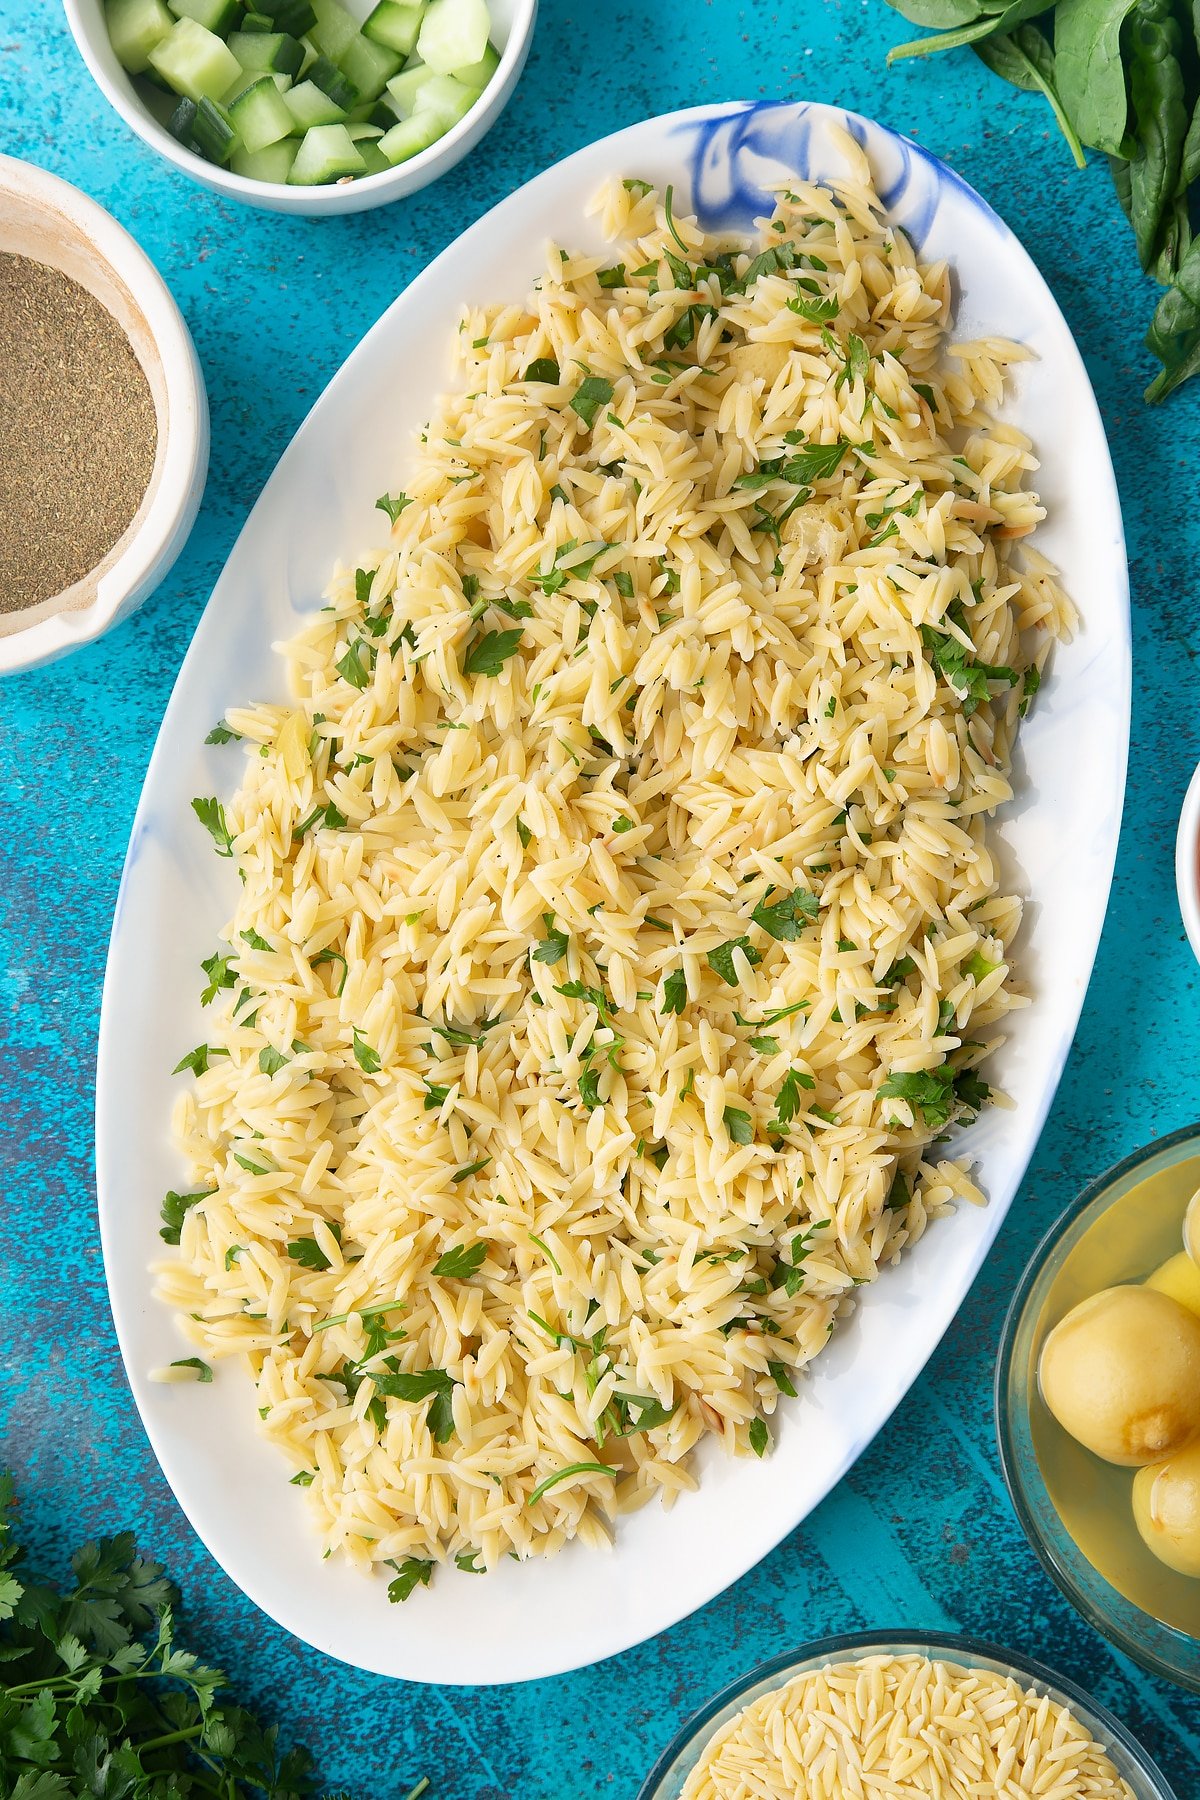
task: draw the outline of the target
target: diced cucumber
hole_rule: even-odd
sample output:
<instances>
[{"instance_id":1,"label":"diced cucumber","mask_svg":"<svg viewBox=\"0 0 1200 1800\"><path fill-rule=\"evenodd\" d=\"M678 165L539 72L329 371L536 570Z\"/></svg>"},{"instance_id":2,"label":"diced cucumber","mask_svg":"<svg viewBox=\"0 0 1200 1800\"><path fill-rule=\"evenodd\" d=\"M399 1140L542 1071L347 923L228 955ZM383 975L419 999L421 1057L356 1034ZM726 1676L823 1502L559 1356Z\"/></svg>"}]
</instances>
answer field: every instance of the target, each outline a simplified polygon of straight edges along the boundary
<instances>
[{"instance_id":1,"label":"diced cucumber","mask_svg":"<svg viewBox=\"0 0 1200 1800\"><path fill-rule=\"evenodd\" d=\"M364 121L355 122L347 121L346 128L351 139L361 147L363 142L377 139L383 135L380 127Z\"/></svg>"},{"instance_id":2,"label":"diced cucumber","mask_svg":"<svg viewBox=\"0 0 1200 1800\"><path fill-rule=\"evenodd\" d=\"M383 131L390 129L397 121L398 116L396 110L383 98L372 107L367 115L369 122L377 126Z\"/></svg>"},{"instance_id":3,"label":"diced cucumber","mask_svg":"<svg viewBox=\"0 0 1200 1800\"><path fill-rule=\"evenodd\" d=\"M477 63L461 67L453 71L455 78L464 85L481 92L497 71L500 60L498 53L490 43L484 55Z\"/></svg>"},{"instance_id":4,"label":"diced cucumber","mask_svg":"<svg viewBox=\"0 0 1200 1800\"><path fill-rule=\"evenodd\" d=\"M421 23L416 49L421 60L438 74L452 74L459 68L480 62L487 50L491 26L486 0L432 0Z\"/></svg>"},{"instance_id":5,"label":"diced cucumber","mask_svg":"<svg viewBox=\"0 0 1200 1800\"><path fill-rule=\"evenodd\" d=\"M256 152L251 152L242 147L235 150L230 165L234 173L253 180L282 184L287 182L300 145L296 139L287 138Z\"/></svg>"},{"instance_id":6,"label":"diced cucumber","mask_svg":"<svg viewBox=\"0 0 1200 1800\"><path fill-rule=\"evenodd\" d=\"M191 19L184 18L176 21L169 32L150 52L149 65L180 94L197 101L203 98L220 99L239 75L241 67L223 40Z\"/></svg>"},{"instance_id":7,"label":"diced cucumber","mask_svg":"<svg viewBox=\"0 0 1200 1800\"><path fill-rule=\"evenodd\" d=\"M479 98L479 93L448 75L435 75L422 85L417 93L415 117L419 119L432 118L438 123L440 132L447 131L466 115Z\"/></svg>"},{"instance_id":8,"label":"diced cucumber","mask_svg":"<svg viewBox=\"0 0 1200 1800\"><path fill-rule=\"evenodd\" d=\"M291 185L320 185L335 182L345 177L363 174L366 168L365 160L343 125L329 124L309 129L301 142L288 179Z\"/></svg>"},{"instance_id":9,"label":"diced cucumber","mask_svg":"<svg viewBox=\"0 0 1200 1800\"><path fill-rule=\"evenodd\" d=\"M348 111L358 103L360 96L354 83L324 54L319 54L307 71L307 80L315 84L344 111Z\"/></svg>"},{"instance_id":10,"label":"diced cucumber","mask_svg":"<svg viewBox=\"0 0 1200 1800\"><path fill-rule=\"evenodd\" d=\"M177 103L171 113L167 128L178 141L190 148L197 112L197 102L188 98L181 98Z\"/></svg>"},{"instance_id":11,"label":"diced cucumber","mask_svg":"<svg viewBox=\"0 0 1200 1800\"><path fill-rule=\"evenodd\" d=\"M148 67L150 54L172 29L176 21L163 0L105 0L105 22L113 49L123 67L131 73L142 73Z\"/></svg>"},{"instance_id":12,"label":"diced cucumber","mask_svg":"<svg viewBox=\"0 0 1200 1800\"><path fill-rule=\"evenodd\" d=\"M268 16L272 23L272 29L298 37L309 31L316 22L316 14L309 0L256 0L256 10Z\"/></svg>"},{"instance_id":13,"label":"diced cucumber","mask_svg":"<svg viewBox=\"0 0 1200 1800\"><path fill-rule=\"evenodd\" d=\"M317 50L333 61L338 62L342 52L359 33L357 21L338 0L310 0L316 19L310 28L310 33Z\"/></svg>"},{"instance_id":14,"label":"diced cucumber","mask_svg":"<svg viewBox=\"0 0 1200 1800\"><path fill-rule=\"evenodd\" d=\"M256 152L292 134L295 122L283 96L279 92L270 76L262 76L238 96L230 105L230 117L245 148L251 152Z\"/></svg>"},{"instance_id":15,"label":"diced cucumber","mask_svg":"<svg viewBox=\"0 0 1200 1800\"><path fill-rule=\"evenodd\" d=\"M382 92L387 80L395 76L401 67L403 59L398 52L374 43L361 34L356 34L337 58L338 67L354 84L363 100L374 101Z\"/></svg>"},{"instance_id":16,"label":"diced cucumber","mask_svg":"<svg viewBox=\"0 0 1200 1800\"><path fill-rule=\"evenodd\" d=\"M238 141L238 129L229 113L216 102L203 97L198 103L192 137L192 146L208 160L217 164L223 164L229 159Z\"/></svg>"},{"instance_id":17,"label":"diced cucumber","mask_svg":"<svg viewBox=\"0 0 1200 1800\"><path fill-rule=\"evenodd\" d=\"M208 30L223 37L227 34L241 10L239 0L168 0L170 9L178 18L190 18Z\"/></svg>"},{"instance_id":18,"label":"diced cucumber","mask_svg":"<svg viewBox=\"0 0 1200 1800\"><path fill-rule=\"evenodd\" d=\"M433 72L423 64L417 63L391 79L387 84L387 93L400 119L407 119L416 112L417 100L421 87L431 80Z\"/></svg>"},{"instance_id":19,"label":"diced cucumber","mask_svg":"<svg viewBox=\"0 0 1200 1800\"><path fill-rule=\"evenodd\" d=\"M343 122L346 112L314 83L307 80L295 85L282 96L284 102L294 122L294 129L304 132L316 126Z\"/></svg>"},{"instance_id":20,"label":"diced cucumber","mask_svg":"<svg viewBox=\"0 0 1200 1800\"><path fill-rule=\"evenodd\" d=\"M413 157L426 149L443 134L436 118L430 114L405 119L394 126L378 141L379 150L391 165L396 165Z\"/></svg>"},{"instance_id":21,"label":"diced cucumber","mask_svg":"<svg viewBox=\"0 0 1200 1800\"><path fill-rule=\"evenodd\" d=\"M357 147L365 165L365 173L370 175L387 171L392 166L379 148L379 140L368 139L357 142Z\"/></svg>"},{"instance_id":22,"label":"diced cucumber","mask_svg":"<svg viewBox=\"0 0 1200 1800\"><path fill-rule=\"evenodd\" d=\"M298 73L304 58L304 50L299 41L288 34L267 32L249 32L242 30L230 34L226 43L244 70L266 73L280 72L293 77Z\"/></svg>"},{"instance_id":23,"label":"diced cucumber","mask_svg":"<svg viewBox=\"0 0 1200 1800\"><path fill-rule=\"evenodd\" d=\"M380 0L362 26L363 34L368 38L406 57L413 52L426 6L426 0Z\"/></svg>"},{"instance_id":24,"label":"diced cucumber","mask_svg":"<svg viewBox=\"0 0 1200 1800\"><path fill-rule=\"evenodd\" d=\"M245 33L272 33L275 29L274 23L268 15L252 11L246 13L240 23L240 30Z\"/></svg>"},{"instance_id":25,"label":"diced cucumber","mask_svg":"<svg viewBox=\"0 0 1200 1800\"><path fill-rule=\"evenodd\" d=\"M169 129L170 121L180 102L178 96L155 82L147 81L139 78L134 85L140 101L160 125ZM394 114L388 124L394 122Z\"/></svg>"}]
</instances>

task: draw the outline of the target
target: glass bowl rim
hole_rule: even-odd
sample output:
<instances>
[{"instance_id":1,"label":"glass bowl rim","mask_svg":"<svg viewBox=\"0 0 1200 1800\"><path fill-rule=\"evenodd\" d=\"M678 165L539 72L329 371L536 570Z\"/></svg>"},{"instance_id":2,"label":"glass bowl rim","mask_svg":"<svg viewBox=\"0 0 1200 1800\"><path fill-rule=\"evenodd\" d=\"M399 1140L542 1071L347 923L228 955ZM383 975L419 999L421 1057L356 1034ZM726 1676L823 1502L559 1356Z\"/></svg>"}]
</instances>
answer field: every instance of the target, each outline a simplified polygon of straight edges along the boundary
<instances>
[{"instance_id":1,"label":"glass bowl rim","mask_svg":"<svg viewBox=\"0 0 1200 1800\"><path fill-rule=\"evenodd\" d=\"M635 1800L659 1800L663 1781L679 1757L722 1709L774 1675L827 1658L851 1654L860 1660L872 1654L951 1653L936 1660L952 1660L953 1653L989 1660L1036 1684L1052 1696L1083 1712L1083 1722L1099 1725L1115 1744L1149 1787L1137 1800L1178 1800L1174 1790L1157 1764L1128 1727L1077 1683L1034 1657L1016 1657L1003 1646L968 1633L876 1629L826 1635L764 1661L727 1684L684 1721L655 1762L638 1792Z\"/></svg>"},{"instance_id":2,"label":"glass bowl rim","mask_svg":"<svg viewBox=\"0 0 1200 1800\"><path fill-rule=\"evenodd\" d=\"M1060 1562L1042 1534L1026 1498L1025 1486L1009 1436L1008 1401L1016 1336L1036 1284L1054 1250L1089 1209L1118 1182L1161 1153L1191 1143L1200 1151L1200 1121L1172 1131L1128 1153L1088 1182L1042 1235L1025 1264L1005 1313L997 1349L993 1389L994 1419L1000 1465L1005 1487L1022 1531L1046 1573L1080 1616L1100 1634L1143 1669L1185 1691L1198 1690L1092 1599ZM1154 1624L1185 1647L1197 1640L1158 1619ZM1098 1579L1111 1586L1097 1570Z\"/></svg>"}]
</instances>

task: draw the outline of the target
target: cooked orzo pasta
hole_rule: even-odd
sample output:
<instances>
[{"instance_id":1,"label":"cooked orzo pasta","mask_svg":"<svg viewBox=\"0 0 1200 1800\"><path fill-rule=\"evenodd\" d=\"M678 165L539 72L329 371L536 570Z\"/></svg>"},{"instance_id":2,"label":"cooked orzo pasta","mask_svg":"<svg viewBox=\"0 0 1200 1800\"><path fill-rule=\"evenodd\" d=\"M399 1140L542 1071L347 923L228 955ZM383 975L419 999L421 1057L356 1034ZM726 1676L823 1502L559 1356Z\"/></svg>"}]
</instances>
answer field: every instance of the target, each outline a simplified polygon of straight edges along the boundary
<instances>
[{"instance_id":1,"label":"cooked orzo pasta","mask_svg":"<svg viewBox=\"0 0 1200 1800\"><path fill-rule=\"evenodd\" d=\"M159 1284L205 1355L248 1358L265 1432L288 1456L330 1547L426 1574L429 1560L457 1556L473 1567L606 1537L615 1513L694 1485L690 1452L709 1433L731 1451L767 1452L771 1416L855 1293L958 1198L981 1199L964 1166L931 1146L988 1096L978 1065L1015 996L1008 962L1021 904L1000 889L984 821L1009 795L1009 747L1051 639L1070 619L1051 570L1026 542L1042 511L1023 483L1035 460L1021 433L990 418L1017 347L996 341L948 346L951 286L945 265L923 266L883 213L861 152L846 140L846 182L789 190L751 248L710 240L641 181L616 182L601 202L611 258L554 250L527 300L468 314L458 330L460 377L412 457L386 545L334 578L329 602L288 650L293 701L228 714L250 747L238 793L198 808L243 879L223 947L207 965L211 1024L176 1122L200 1198L175 1199L167 1232L181 1241Z\"/></svg>"},{"instance_id":2,"label":"cooked orzo pasta","mask_svg":"<svg viewBox=\"0 0 1200 1800\"><path fill-rule=\"evenodd\" d=\"M752 1703L714 1735L683 1787L681 1800L922 1800L1128 1800L1137 1800L1106 1751L1059 1701L994 1672L908 1655L874 1655L803 1674Z\"/></svg>"}]
</instances>

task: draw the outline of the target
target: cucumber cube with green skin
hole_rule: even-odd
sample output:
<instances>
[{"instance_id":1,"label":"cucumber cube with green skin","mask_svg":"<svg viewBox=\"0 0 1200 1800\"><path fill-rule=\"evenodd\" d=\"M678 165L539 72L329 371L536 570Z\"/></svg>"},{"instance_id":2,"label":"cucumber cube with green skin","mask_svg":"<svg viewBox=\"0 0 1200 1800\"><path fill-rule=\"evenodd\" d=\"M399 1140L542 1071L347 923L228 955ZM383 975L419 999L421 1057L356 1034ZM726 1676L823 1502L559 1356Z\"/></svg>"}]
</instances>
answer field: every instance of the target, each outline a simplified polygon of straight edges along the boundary
<instances>
[{"instance_id":1,"label":"cucumber cube with green skin","mask_svg":"<svg viewBox=\"0 0 1200 1800\"><path fill-rule=\"evenodd\" d=\"M171 12L180 18L190 18L208 30L223 37L227 34L241 10L237 0L168 0Z\"/></svg>"},{"instance_id":2,"label":"cucumber cube with green skin","mask_svg":"<svg viewBox=\"0 0 1200 1800\"><path fill-rule=\"evenodd\" d=\"M219 165L228 162L239 140L238 130L230 114L217 102L204 98L198 103L191 141L192 147L209 161Z\"/></svg>"},{"instance_id":3,"label":"cucumber cube with green skin","mask_svg":"<svg viewBox=\"0 0 1200 1800\"><path fill-rule=\"evenodd\" d=\"M415 118L431 117L439 123L441 131L447 131L466 115L479 98L477 90L466 87L452 76L435 75L422 85L417 94Z\"/></svg>"},{"instance_id":4,"label":"cucumber cube with green skin","mask_svg":"<svg viewBox=\"0 0 1200 1800\"><path fill-rule=\"evenodd\" d=\"M294 138L286 138L256 152L251 152L242 147L235 150L230 165L234 173L252 180L281 184L287 182L300 145Z\"/></svg>"},{"instance_id":5,"label":"cucumber cube with green skin","mask_svg":"<svg viewBox=\"0 0 1200 1800\"><path fill-rule=\"evenodd\" d=\"M417 111L417 99L421 88L432 78L433 72L424 65L419 63L392 78L387 84L386 91L399 118L408 119Z\"/></svg>"},{"instance_id":6,"label":"cucumber cube with green skin","mask_svg":"<svg viewBox=\"0 0 1200 1800\"><path fill-rule=\"evenodd\" d=\"M148 69L150 54L172 29L176 21L163 0L106 0L105 21L110 41L120 63L129 73L141 73Z\"/></svg>"},{"instance_id":7,"label":"cucumber cube with green skin","mask_svg":"<svg viewBox=\"0 0 1200 1800\"><path fill-rule=\"evenodd\" d=\"M243 30L229 34L227 45L245 70L266 73L282 73L293 77L299 72L304 58L304 48L298 40L285 33L251 32Z\"/></svg>"},{"instance_id":8,"label":"cucumber cube with green skin","mask_svg":"<svg viewBox=\"0 0 1200 1800\"><path fill-rule=\"evenodd\" d=\"M431 0L418 34L417 53L421 60L438 74L453 74L458 68L476 63L483 58L489 43L491 23L486 0Z\"/></svg>"},{"instance_id":9,"label":"cucumber cube with green skin","mask_svg":"<svg viewBox=\"0 0 1200 1800\"><path fill-rule=\"evenodd\" d=\"M338 59L338 66L346 77L352 82L363 100L374 101L381 94L388 79L394 77L401 67L403 59L398 53L372 42L360 33L343 50Z\"/></svg>"},{"instance_id":10,"label":"cucumber cube with green skin","mask_svg":"<svg viewBox=\"0 0 1200 1800\"><path fill-rule=\"evenodd\" d=\"M240 23L240 28L243 33L263 33L270 34L275 31L274 23L268 15L255 12L246 12Z\"/></svg>"},{"instance_id":11,"label":"cucumber cube with green skin","mask_svg":"<svg viewBox=\"0 0 1200 1800\"><path fill-rule=\"evenodd\" d=\"M355 85L338 66L322 53L316 57L306 72L306 78L318 86L345 111L351 109L358 103L360 96Z\"/></svg>"},{"instance_id":12,"label":"cucumber cube with green skin","mask_svg":"<svg viewBox=\"0 0 1200 1800\"><path fill-rule=\"evenodd\" d=\"M316 15L308 0L257 0L257 9L271 20L271 29L299 37L310 30L316 20Z\"/></svg>"},{"instance_id":13,"label":"cucumber cube with green skin","mask_svg":"<svg viewBox=\"0 0 1200 1800\"><path fill-rule=\"evenodd\" d=\"M367 121L347 121L346 126L348 134L355 143L361 148L363 142L381 137L383 133L380 127Z\"/></svg>"},{"instance_id":14,"label":"cucumber cube with green skin","mask_svg":"<svg viewBox=\"0 0 1200 1800\"><path fill-rule=\"evenodd\" d=\"M192 19L179 19L149 54L149 64L177 93L197 101L203 98L220 100L241 73L237 60L223 40Z\"/></svg>"},{"instance_id":15,"label":"cucumber cube with green skin","mask_svg":"<svg viewBox=\"0 0 1200 1800\"><path fill-rule=\"evenodd\" d=\"M291 185L322 185L365 173L366 164L343 124L333 124L311 128L305 134L288 178Z\"/></svg>"},{"instance_id":16,"label":"cucumber cube with green skin","mask_svg":"<svg viewBox=\"0 0 1200 1800\"><path fill-rule=\"evenodd\" d=\"M310 0L315 19L309 34L317 50L332 61L337 62L346 46L359 35L358 22L338 0Z\"/></svg>"},{"instance_id":17,"label":"cucumber cube with green skin","mask_svg":"<svg viewBox=\"0 0 1200 1800\"><path fill-rule=\"evenodd\" d=\"M380 0L361 27L364 35L373 41L407 57L414 49L426 7L426 0Z\"/></svg>"},{"instance_id":18,"label":"cucumber cube with green skin","mask_svg":"<svg viewBox=\"0 0 1200 1800\"><path fill-rule=\"evenodd\" d=\"M293 86L282 97L294 121L294 129L304 132L316 126L344 122L345 111L313 82L307 80Z\"/></svg>"},{"instance_id":19,"label":"cucumber cube with green skin","mask_svg":"<svg viewBox=\"0 0 1200 1800\"><path fill-rule=\"evenodd\" d=\"M412 117L399 122L378 141L379 150L392 166L410 159L431 146L443 133L436 118L432 115Z\"/></svg>"},{"instance_id":20,"label":"cucumber cube with green skin","mask_svg":"<svg viewBox=\"0 0 1200 1800\"><path fill-rule=\"evenodd\" d=\"M393 166L382 153L379 147L379 140L365 140L357 142L357 147L364 161L366 174L371 175L387 171Z\"/></svg>"},{"instance_id":21,"label":"cucumber cube with green skin","mask_svg":"<svg viewBox=\"0 0 1200 1800\"><path fill-rule=\"evenodd\" d=\"M244 91L229 107L230 117L246 149L255 152L291 135L296 127L292 115L270 76L263 76Z\"/></svg>"},{"instance_id":22,"label":"cucumber cube with green skin","mask_svg":"<svg viewBox=\"0 0 1200 1800\"><path fill-rule=\"evenodd\" d=\"M464 85L481 92L497 71L500 61L499 53L489 44L483 57L476 63L458 68L453 72L456 79Z\"/></svg>"}]
</instances>

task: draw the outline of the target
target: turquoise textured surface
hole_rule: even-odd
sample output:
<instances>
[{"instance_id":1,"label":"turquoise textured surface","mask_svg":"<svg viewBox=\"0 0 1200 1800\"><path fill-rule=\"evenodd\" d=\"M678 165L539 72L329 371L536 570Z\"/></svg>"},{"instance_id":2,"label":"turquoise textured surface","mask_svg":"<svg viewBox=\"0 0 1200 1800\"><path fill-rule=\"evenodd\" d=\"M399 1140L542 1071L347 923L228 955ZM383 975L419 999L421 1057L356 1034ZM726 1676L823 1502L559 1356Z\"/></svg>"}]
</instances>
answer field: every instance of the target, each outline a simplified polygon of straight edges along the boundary
<instances>
[{"instance_id":1,"label":"turquoise textured surface","mask_svg":"<svg viewBox=\"0 0 1200 1800\"><path fill-rule=\"evenodd\" d=\"M188 551L146 609L111 637L51 669L0 682L0 1312L0 1433L24 1501L24 1535L52 1574L83 1535L129 1525L185 1585L185 1635L228 1670L239 1691L316 1748L325 1779L364 1800L400 1800L427 1773L435 1800L626 1800L685 1715L754 1662L833 1630L962 1628L1058 1665L1128 1721L1188 1800L1200 1794L1200 1729L1195 1702L1136 1671L1072 1614L1025 1545L1002 1488L992 1430L991 1370L1002 1309L1034 1240L1089 1176L1141 1142L1196 1119L1197 973L1176 914L1172 882L1173 822L1199 748L1194 473L1200 453L1200 383L1154 413L1140 399L1152 367L1139 339L1153 300L1102 164L1078 176L1040 101L1002 86L968 52L887 73L883 51L907 29L882 0L650 0L642 7L545 0L530 62L511 107L478 151L437 186L381 211L326 221L281 218L222 201L181 177L128 132L92 85L53 0L0 0L1 147L66 177L108 206L146 248L172 287L196 338L213 408L213 462L206 499ZM838 1491L737 1587L656 1640L596 1668L528 1687L474 1691L395 1685L332 1663L276 1628L241 1597L195 1539L159 1474L126 1389L107 1306L93 1206L91 1115L95 1033L109 921L136 796L179 660L234 535L289 436L341 361L400 288L465 225L526 178L593 137L673 106L737 97L804 97L841 102L911 134L949 160L1008 220L1037 259L1078 337L1100 398L1122 492L1133 572L1136 690L1130 792L1109 922L1073 1054L1041 1145L994 1253L924 1378Z\"/></svg>"}]
</instances>

